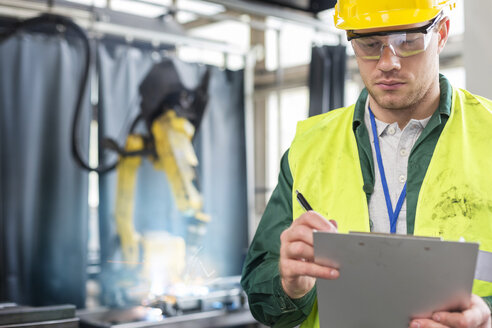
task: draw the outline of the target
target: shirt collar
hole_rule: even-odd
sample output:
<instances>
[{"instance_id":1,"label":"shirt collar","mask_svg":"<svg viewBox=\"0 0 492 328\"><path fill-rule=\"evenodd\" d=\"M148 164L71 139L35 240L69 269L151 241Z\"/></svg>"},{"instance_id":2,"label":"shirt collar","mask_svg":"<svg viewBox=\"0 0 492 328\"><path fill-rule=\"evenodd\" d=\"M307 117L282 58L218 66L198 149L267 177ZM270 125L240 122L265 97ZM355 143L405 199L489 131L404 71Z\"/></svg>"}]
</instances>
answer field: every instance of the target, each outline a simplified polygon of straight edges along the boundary
<instances>
[{"instance_id":1,"label":"shirt collar","mask_svg":"<svg viewBox=\"0 0 492 328\"><path fill-rule=\"evenodd\" d=\"M440 100L438 110L441 115L439 115L439 123L441 123L441 116L449 117L451 112L452 96L452 87L450 83L444 75L440 74L439 76L440 90ZM368 95L368 91L365 87L360 94L355 106L354 116L353 121L353 128L354 132L364 121L364 117ZM378 129L379 132L379 126Z\"/></svg>"},{"instance_id":2,"label":"shirt collar","mask_svg":"<svg viewBox=\"0 0 492 328\"><path fill-rule=\"evenodd\" d=\"M395 130L399 130L398 124L396 122L392 123L386 123L375 118L375 121L379 137L386 136L388 133L388 129L392 126ZM430 120L431 116L428 117L420 120L412 119L408 122L408 126L416 125L421 131L426 127ZM369 111L369 99L367 98L365 106L364 117L364 121L365 125L370 127L371 123ZM394 133L389 134L395 134Z\"/></svg>"}]
</instances>

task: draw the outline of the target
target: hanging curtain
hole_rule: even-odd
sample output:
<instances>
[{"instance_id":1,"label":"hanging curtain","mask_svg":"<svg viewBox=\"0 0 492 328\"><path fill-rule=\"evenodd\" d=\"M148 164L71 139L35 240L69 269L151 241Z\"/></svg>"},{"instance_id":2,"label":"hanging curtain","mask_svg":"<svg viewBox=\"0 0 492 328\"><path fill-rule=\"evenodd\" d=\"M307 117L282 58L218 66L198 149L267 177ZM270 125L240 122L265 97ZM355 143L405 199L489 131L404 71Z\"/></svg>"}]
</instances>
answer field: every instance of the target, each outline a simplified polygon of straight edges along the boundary
<instances>
[{"instance_id":1,"label":"hanging curtain","mask_svg":"<svg viewBox=\"0 0 492 328\"><path fill-rule=\"evenodd\" d=\"M343 106L344 104L344 92L346 65L346 46L337 45L337 46L312 47L312 58L310 66L310 75L309 79L310 95L310 99L309 116L318 115Z\"/></svg>"},{"instance_id":2,"label":"hanging curtain","mask_svg":"<svg viewBox=\"0 0 492 328\"><path fill-rule=\"evenodd\" d=\"M99 137L109 137L115 140L120 146L124 146L130 127L140 110L140 97L138 87L154 63L150 52L144 51L125 45L108 41L101 41L97 47L97 61L99 77L99 108L98 112L99 130ZM115 213L115 200L117 180L116 170L114 170L99 176L99 229L101 272L99 279L102 289L101 301L107 305L121 306L123 297L117 283L119 279L117 275L125 265L114 263L114 261L122 260L120 252L118 236L116 230ZM100 162L105 164L112 163L117 159L117 154L106 152L100 152ZM153 179L148 182L153 183Z\"/></svg>"},{"instance_id":3,"label":"hanging curtain","mask_svg":"<svg viewBox=\"0 0 492 328\"><path fill-rule=\"evenodd\" d=\"M84 61L81 43L61 35L49 35L38 33L22 33L8 39L0 44L0 249L0 300L11 301L27 305L42 305L68 303L83 307L85 299L88 205L88 174L77 166L71 155L71 125ZM88 153L89 100L86 96L80 128L81 149Z\"/></svg>"},{"instance_id":4,"label":"hanging curtain","mask_svg":"<svg viewBox=\"0 0 492 328\"><path fill-rule=\"evenodd\" d=\"M211 67L212 72L209 87L209 100L201 125L194 139L194 146L199 162L197 170L199 185L204 201L204 212L212 216L198 256L210 274L215 276L240 275L242 263L247 244L246 175L243 92L243 71L233 72ZM153 64L152 52L127 46L110 47L102 43L99 48L100 82L100 110L101 118L100 135L108 135L115 138L121 137L118 142L123 145L125 135L120 132L130 125L139 111L138 87ZM134 202L134 226L141 235L153 231L166 231L172 235L186 238L187 218L178 211L166 175L163 171L156 171L148 160L144 159L138 173ZM116 185L115 172L100 177L100 220L103 302L108 305L124 305L125 289L119 287L122 281L131 280L129 273L119 262L122 258L116 233L114 212ZM159 58L172 61L176 67L182 83L188 88L194 88L200 81L207 67L201 65L185 63L173 58ZM110 162L110 158L101 158L102 161Z\"/></svg>"},{"instance_id":5,"label":"hanging curtain","mask_svg":"<svg viewBox=\"0 0 492 328\"><path fill-rule=\"evenodd\" d=\"M243 83L244 79L244 71L230 71L213 68L209 90L210 98L200 129L194 144L200 162L199 173L205 205L204 211L211 215L211 221L208 225L207 234L204 241L203 256L205 263L210 263L218 276L240 275L245 254L248 246L247 234L247 221L246 156Z\"/></svg>"}]
</instances>

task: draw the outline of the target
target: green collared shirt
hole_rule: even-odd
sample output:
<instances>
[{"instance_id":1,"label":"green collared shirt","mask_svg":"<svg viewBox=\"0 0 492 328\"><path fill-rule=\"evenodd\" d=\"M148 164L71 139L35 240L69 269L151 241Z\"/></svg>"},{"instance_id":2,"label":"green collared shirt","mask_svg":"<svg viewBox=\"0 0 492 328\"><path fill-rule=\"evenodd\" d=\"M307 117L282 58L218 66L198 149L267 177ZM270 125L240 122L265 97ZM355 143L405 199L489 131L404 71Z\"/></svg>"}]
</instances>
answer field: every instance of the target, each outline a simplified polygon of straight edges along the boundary
<instances>
[{"instance_id":1,"label":"green collared shirt","mask_svg":"<svg viewBox=\"0 0 492 328\"><path fill-rule=\"evenodd\" d=\"M257 320L267 325L275 327L293 327L304 321L311 311L315 301L316 293L315 287L301 299L292 299L285 294L281 285L278 266L280 247L280 234L292 224L292 189L293 181L288 161L288 151L282 158L278 183L266 208L251 245L245 261L241 283L248 296L250 308L253 315ZM407 177L407 233L413 235L417 201L421 186L437 142L450 114L452 99L452 87L446 78L440 75L440 88L441 92L439 106L413 147L409 157ZM368 94L365 88L361 93L356 103L353 122L353 129L358 148L361 168L364 182L364 188L368 203L374 188L374 166L368 130L364 123L364 116L365 104ZM492 297L488 297L485 300L492 309Z\"/></svg>"}]
</instances>

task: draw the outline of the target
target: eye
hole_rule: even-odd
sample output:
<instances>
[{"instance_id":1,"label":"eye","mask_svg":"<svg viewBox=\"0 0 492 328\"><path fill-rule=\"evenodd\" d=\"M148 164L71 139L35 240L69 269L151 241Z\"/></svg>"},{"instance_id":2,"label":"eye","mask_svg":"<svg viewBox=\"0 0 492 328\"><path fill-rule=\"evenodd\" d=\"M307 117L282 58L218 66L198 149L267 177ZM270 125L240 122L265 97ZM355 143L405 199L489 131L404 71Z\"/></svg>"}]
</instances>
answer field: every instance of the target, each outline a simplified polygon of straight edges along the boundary
<instances>
[{"instance_id":1,"label":"eye","mask_svg":"<svg viewBox=\"0 0 492 328\"><path fill-rule=\"evenodd\" d=\"M395 39L394 44L399 45L410 45L416 42L416 39L399 39L401 40L396 40Z\"/></svg>"},{"instance_id":2,"label":"eye","mask_svg":"<svg viewBox=\"0 0 492 328\"><path fill-rule=\"evenodd\" d=\"M367 39L365 40L360 40L359 45L364 48L369 49L381 48L381 42L377 40L373 39Z\"/></svg>"},{"instance_id":3,"label":"eye","mask_svg":"<svg viewBox=\"0 0 492 328\"><path fill-rule=\"evenodd\" d=\"M399 39L401 40L396 41L396 45L402 48L409 48L420 47L422 43L423 39L424 38L418 35L407 35L407 37L405 38Z\"/></svg>"}]
</instances>

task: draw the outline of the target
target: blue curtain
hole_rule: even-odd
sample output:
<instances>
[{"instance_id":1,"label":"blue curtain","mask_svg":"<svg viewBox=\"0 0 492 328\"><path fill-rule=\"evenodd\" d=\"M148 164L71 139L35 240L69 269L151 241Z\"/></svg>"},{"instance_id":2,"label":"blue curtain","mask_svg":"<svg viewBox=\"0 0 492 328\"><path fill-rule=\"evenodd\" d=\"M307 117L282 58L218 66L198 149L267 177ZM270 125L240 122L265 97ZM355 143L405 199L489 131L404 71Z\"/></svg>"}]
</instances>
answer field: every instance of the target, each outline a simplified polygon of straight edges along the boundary
<instances>
[{"instance_id":1,"label":"blue curtain","mask_svg":"<svg viewBox=\"0 0 492 328\"><path fill-rule=\"evenodd\" d=\"M310 99L309 116L318 115L343 106L344 104L344 92L346 68L346 47L342 45L337 45L333 46L312 47L312 57L310 65L309 85L310 91Z\"/></svg>"},{"instance_id":2,"label":"blue curtain","mask_svg":"<svg viewBox=\"0 0 492 328\"><path fill-rule=\"evenodd\" d=\"M244 258L248 245L247 219L246 162L243 83L244 79L243 71L230 71L213 68L209 88L210 100L199 131L194 143L200 163L198 172L204 198L205 212L212 216L204 240L203 257L206 263L210 263L219 276L240 275Z\"/></svg>"},{"instance_id":3,"label":"blue curtain","mask_svg":"<svg viewBox=\"0 0 492 328\"><path fill-rule=\"evenodd\" d=\"M88 174L77 166L71 155L71 126L84 60L81 44L71 38L43 33L18 34L0 44L0 301L11 301L28 305L41 305L69 303L84 307L87 275L88 196ZM204 212L211 215L199 257L212 275L221 276L240 274L247 243L246 177L243 92L243 71L234 72L211 67L210 99L194 143L200 164L197 169L204 201ZM185 85L191 89L199 82L206 68L200 65L184 63L177 60L157 56L153 51L102 42L97 48L97 61L99 76L99 136L111 136L123 145L131 123L140 110L139 85L156 60L173 60ZM135 196L135 227L140 232L163 230L185 238L187 220L176 208L165 174L156 170L145 159L139 171ZM103 303L118 306L118 282L127 279L117 276L126 270L111 261L121 259L114 219L116 182L115 171L100 176L100 203L99 207ZM89 99L86 95L79 132L84 158L88 155ZM102 153L100 161L113 162L114 155Z\"/></svg>"},{"instance_id":4,"label":"blue curtain","mask_svg":"<svg viewBox=\"0 0 492 328\"><path fill-rule=\"evenodd\" d=\"M211 78L209 88L210 99L194 143L199 162L197 170L200 190L204 198L204 212L212 216L200 251L197 256L210 274L217 276L240 275L242 262L247 246L247 217L243 85L243 71L234 72L211 67ZM199 83L206 69L203 65L185 63L173 58L158 58L155 53L126 46L109 46L101 43L99 50L101 109L101 119L100 134L117 138L120 145L124 144L126 134L121 134L122 129L126 131L139 111L138 86L154 63L152 59L173 61L181 80L186 87L193 88ZM161 171L156 171L148 160L144 159L138 173L135 195L134 224L140 234L150 231L165 231L186 238L187 218L177 210L165 173ZM103 271L102 275L103 303L111 305L124 305L125 291L117 285L132 278L118 261L122 260L114 224L114 208L116 185L115 172L100 177L100 211L101 239L106 245L101 244ZM108 163L112 160L109 155L100 159Z\"/></svg>"},{"instance_id":5,"label":"blue curtain","mask_svg":"<svg viewBox=\"0 0 492 328\"><path fill-rule=\"evenodd\" d=\"M153 62L151 54L128 46L109 45L99 44L97 48L97 60L99 76L99 136L109 137L117 141L119 145L124 146L130 126L140 110L140 99L138 87L152 66ZM108 261L117 260L114 253L118 251L118 241L116 235L116 229L114 217L115 192L116 187L116 170L102 175L99 177L100 196L99 211L100 223L101 262L104 269ZM113 163L117 158L114 152L108 153L100 152L100 161L104 163Z\"/></svg>"},{"instance_id":6,"label":"blue curtain","mask_svg":"<svg viewBox=\"0 0 492 328\"><path fill-rule=\"evenodd\" d=\"M88 203L88 174L77 166L71 155L71 125L84 60L81 45L75 40L68 39L61 35L31 33L17 35L0 44L0 249L0 300L6 300L28 305L41 305L71 303L80 307L84 305L86 273ZM80 127L81 149L88 153L88 114L90 110L87 96Z\"/></svg>"}]
</instances>

